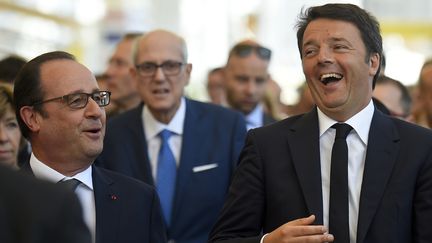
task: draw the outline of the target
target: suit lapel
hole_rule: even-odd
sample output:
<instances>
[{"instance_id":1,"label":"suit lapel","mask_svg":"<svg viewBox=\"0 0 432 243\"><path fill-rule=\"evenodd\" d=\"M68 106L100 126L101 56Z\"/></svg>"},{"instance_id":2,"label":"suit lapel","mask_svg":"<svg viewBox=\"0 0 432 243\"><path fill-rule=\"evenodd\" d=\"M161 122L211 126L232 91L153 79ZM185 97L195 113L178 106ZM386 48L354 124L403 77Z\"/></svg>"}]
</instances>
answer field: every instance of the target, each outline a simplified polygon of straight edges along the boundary
<instances>
[{"instance_id":1,"label":"suit lapel","mask_svg":"<svg viewBox=\"0 0 432 243\"><path fill-rule=\"evenodd\" d=\"M204 127L199 124L204 124L206 123L199 120L201 116L199 111L190 100L186 99L186 112L183 133L182 145L180 159L179 167L177 173L177 178L175 196L173 206L173 221L171 225L174 225L176 220L176 215L178 212L180 203L182 200L183 191L191 176L193 168L195 165L195 163L199 161L198 154L196 148L201 148L199 137L206 132L203 131Z\"/></svg>"},{"instance_id":2,"label":"suit lapel","mask_svg":"<svg viewBox=\"0 0 432 243\"><path fill-rule=\"evenodd\" d=\"M133 157L132 161L136 161L133 166L135 171L139 171L143 173L139 176L141 176L143 181L151 185L154 185L154 179L152 173L150 162L148 157L146 137L142 121L143 104L134 109L131 119L129 120L126 132L129 134L126 137L130 138L131 144L130 143L131 148L135 147L135 149L129 150Z\"/></svg>"},{"instance_id":3,"label":"suit lapel","mask_svg":"<svg viewBox=\"0 0 432 243\"><path fill-rule=\"evenodd\" d=\"M297 173L301 188L310 214L315 214L316 218L315 224L323 224L322 194L319 143L319 131L317 111L315 108L312 112L307 113L296 122L290 129L288 140L295 169Z\"/></svg>"},{"instance_id":4,"label":"suit lapel","mask_svg":"<svg viewBox=\"0 0 432 243\"><path fill-rule=\"evenodd\" d=\"M117 195L115 190L113 186L115 182L105 174L100 169L93 165L93 170L92 175L95 201L96 217L96 243L111 242L115 242L119 241L117 232L120 214L121 204L121 196Z\"/></svg>"},{"instance_id":5,"label":"suit lapel","mask_svg":"<svg viewBox=\"0 0 432 243\"><path fill-rule=\"evenodd\" d=\"M364 170L362 186L360 199L358 225L357 240L358 243L362 243L363 242L374 215L381 200L389 179L399 151L399 136L394 124L390 118L385 116L380 112L375 109L370 129Z\"/></svg>"}]
</instances>

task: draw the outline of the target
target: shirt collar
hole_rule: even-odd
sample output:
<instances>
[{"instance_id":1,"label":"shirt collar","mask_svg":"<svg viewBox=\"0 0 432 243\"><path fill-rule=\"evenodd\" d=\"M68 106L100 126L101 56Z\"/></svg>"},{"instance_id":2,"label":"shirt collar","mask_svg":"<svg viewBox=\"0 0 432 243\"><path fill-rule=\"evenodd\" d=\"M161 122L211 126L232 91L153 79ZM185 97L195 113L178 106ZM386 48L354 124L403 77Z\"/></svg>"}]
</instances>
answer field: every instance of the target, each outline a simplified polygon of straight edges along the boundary
<instances>
[{"instance_id":1,"label":"shirt collar","mask_svg":"<svg viewBox=\"0 0 432 243\"><path fill-rule=\"evenodd\" d=\"M359 136L363 143L367 145L370 127L374 111L374 106L372 100L370 100L369 104L359 112L352 117L348 119L345 123L349 124L356 132ZM326 115L317 107L318 112L319 126L320 131L319 136L323 135L332 125L339 122L332 119Z\"/></svg>"},{"instance_id":2,"label":"shirt collar","mask_svg":"<svg viewBox=\"0 0 432 243\"><path fill-rule=\"evenodd\" d=\"M164 124L156 120L146 105L143 106L142 118L147 141L148 140L156 136L164 129L166 129L178 135L183 135L183 128L186 112L186 104L185 99L183 96L181 99L180 105L173 118L168 124Z\"/></svg>"},{"instance_id":3,"label":"shirt collar","mask_svg":"<svg viewBox=\"0 0 432 243\"><path fill-rule=\"evenodd\" d=\"M245 118L247 125L253 128L262 126L263 124L263 106L260 104L259 104L254 108L256 109L252 110L249 114L245 115Z\"/></svg>"},{"instance_id":4,"label":"shirt collar","mask_svg":"<svg viewBox=\"0 0 432 243\"><path fill-rule=\"evenodd\" d=\"M45 164L38 159L36 157L32 152L31 154L30 161L30 165L33 172L36 178L47 180L56 183L62 180L66 180L74 178L78 180L86 186L92 190L93 190L92 171L92 166L90 166L82 172L78 173L72 177L67 177L55 170Z\"/></svg>"}]
</instances>

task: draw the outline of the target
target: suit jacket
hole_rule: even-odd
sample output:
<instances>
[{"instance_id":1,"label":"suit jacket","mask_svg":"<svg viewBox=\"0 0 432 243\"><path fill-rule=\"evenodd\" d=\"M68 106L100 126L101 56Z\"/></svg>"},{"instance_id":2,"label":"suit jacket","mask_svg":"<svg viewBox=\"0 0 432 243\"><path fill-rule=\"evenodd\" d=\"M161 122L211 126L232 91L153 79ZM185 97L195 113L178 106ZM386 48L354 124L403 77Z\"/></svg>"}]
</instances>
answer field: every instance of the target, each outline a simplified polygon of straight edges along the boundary
<instances>
[{"instance_id":1,"label":"suit jacket","mask_svg":"<svg viewBox=\"0 0 432 243\"><path fill-rule=\"evenodd\" d=\"M90 243L91 239L90 234L82 218L82 213L79 201L72 192L65 191L50 183L43 182L1 166L0 169L0 242L5 243Z\"/></svg>"},{"instance_id":2,"label":"suit jacket","mask_svg":"<svg viewBox=\"0 0 432 243\"><path fill-rule=\"evenodd\" d=\"M214 105L203 103L186 99L186 110L179 167L177 171L177 179L172 214L172 221L168 230L168 238L180 243L199 243L206 242L211 229L223 204L234 167L244 142L245 134L245 123L242 114ZM104 167L136 178L150 184L155 184L152 174L147 151L147 145L142 122L142 113L143 105L119 115L108 122L103 151L99 158L98 163Z\"/></svg>"},{"instance_id":3,"label":"suit jacket","mask_svg":"<svg viewBox=\"0 0 432 243\"><path fill-rule=\"evenodd\" d=\"M96 243L120 243L124 242L133 243L163 243L167 241L158 197L154 188L139 181L111 171L93 166L92 171L92 175L96 214ZM22 167L24 170L31 171L29 163Z\"/></svg>"},{"instance_id":4,"label":"suit jacket","mask_svg":"<svg viewBox=\"0 0 432 243\"><path fill-rule=\"evenodd\" d=\"M231 184L228 197L220 216L210 236L210 242L259 242L262 234L270 232L288 221L316 214L316 224L323 224L323 212L319 144L319 130L317 112L316 109L306 114L290 118L266 127L249 131L245 147L240 157L240 163ZM428 130L385 115L375 109L370 129L360 198L357 237L357 243L373 242L378 243L419 243L432 242L432 230L430 230L430 222L432 218L432 133Z\"/></svg>"}]
</instances>

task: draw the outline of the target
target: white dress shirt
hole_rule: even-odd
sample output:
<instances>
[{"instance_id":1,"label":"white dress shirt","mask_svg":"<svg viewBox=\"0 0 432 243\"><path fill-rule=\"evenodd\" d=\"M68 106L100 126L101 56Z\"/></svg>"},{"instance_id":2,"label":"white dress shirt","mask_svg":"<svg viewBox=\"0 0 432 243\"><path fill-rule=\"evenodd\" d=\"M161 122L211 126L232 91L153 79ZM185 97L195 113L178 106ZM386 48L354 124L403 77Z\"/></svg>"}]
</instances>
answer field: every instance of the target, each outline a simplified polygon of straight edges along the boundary
<instances>
[{"instance_id":1,"label":"white dress shirt","mask_svg":"<svg viewBox=\"0 0 432 243\"><path fill-rule=\"evenodd\" d=\"M367 145L370 127L374 111L374 107L372 99L365 108L345 122L353 128L347 138L348 152L348 173L349 207L349 227L350 243L356 243L357 230L359 206L360 194L364 169ZM331 161L331 153L335 137L336 129L330 127L338 122L326 116L318 107L319 131L320 137L319 141L320 145L320 155L323 201L323 220L325 226L329 227L329 201L330 183Z\"/></svg>"},{"instance_id":2,"label":"white dress shirt","mask_svg":"<svg viewBox=\"0 0 432 243\"><path fill-rule=\"evenodd\" d=\"M263 122L264 116L264 112L262 104L258 104L255 108L255 109L250 112L249 114L245 115L246 126L247 130L263 126L264 120Z\"/></svg>"},{"instance_id":3,"label":"white dress shirt","mask_svg":"<svg viewBox=\"0 0 432 243\"><path fill-rule=\"evenodd\" d=\"M30 159L30 166L36 178L50 181L54 183L64 180L68 180L74 178L81 182L76 189L75 192L81 204L83 211L83 215L84 221L87 225L92 235L92 242L95 242L96 218L95 204L93 188L92 175L92 167L90 166L85 170L79 173L72 177L67 177L63 175L55 170L51 168L36 158L32 152Z\"/></svg>"},{"instance_id":4,"label":"white dress shirt","mask_svg":"<svg viewBox=\"0 0 432 243\"><path fill-rule=\"evenodd\" d=\"M184 98L182 98L180 105L172 120L167 124L162 123L156 120L149 110L147 106L144 104L142 115L143 125L146 137L148 148L148 154L152 171L153 178L156 179L157 167L158 160L158 155L161 144L161 140L158 135L163 129L167 129L173 133L171 137L169 138L168 143L172 151L178 168L180 158L180 154L182 145L182 139L183 131L186 109L186 103Z\"/></svg>"}]
</instances>

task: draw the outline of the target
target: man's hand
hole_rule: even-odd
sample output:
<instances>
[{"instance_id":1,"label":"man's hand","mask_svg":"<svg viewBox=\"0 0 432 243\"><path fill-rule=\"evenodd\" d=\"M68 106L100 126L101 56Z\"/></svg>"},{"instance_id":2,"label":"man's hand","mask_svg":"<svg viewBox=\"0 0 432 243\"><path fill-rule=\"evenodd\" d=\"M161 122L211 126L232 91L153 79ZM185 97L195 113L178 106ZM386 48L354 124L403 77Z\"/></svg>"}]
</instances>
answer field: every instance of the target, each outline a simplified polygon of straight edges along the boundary
<instances>
[{"instance_id":1,"label":"man's hand","mask_svg":"<svg viewBox=\"0 0 432 243\"><path fill-rule=\"evenodd\" d=\"M334 238L332 234L327 234L328 231L326 227L322 225L310 225L315 221L315 217L316 216L312 215L306 218L302 218L291 221L281 226L265 236L263 243L278 243L282 242L287 243L294 242L292 243L311 242L318 242L316 243L325 242L333 242Z\"/></svg>"}]
</instances>

